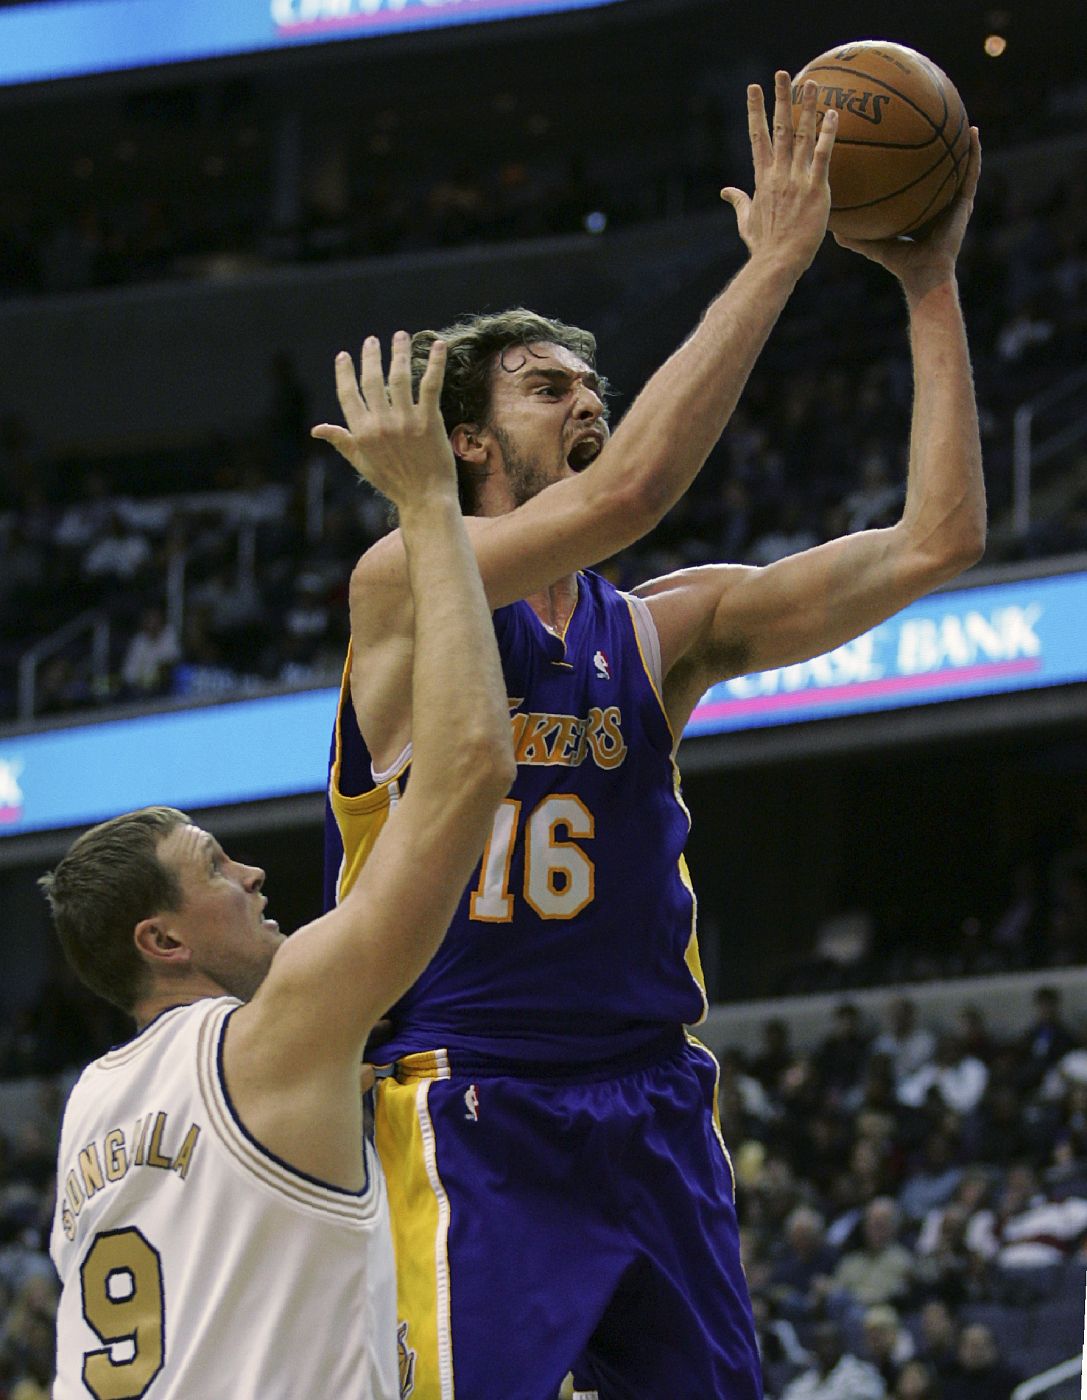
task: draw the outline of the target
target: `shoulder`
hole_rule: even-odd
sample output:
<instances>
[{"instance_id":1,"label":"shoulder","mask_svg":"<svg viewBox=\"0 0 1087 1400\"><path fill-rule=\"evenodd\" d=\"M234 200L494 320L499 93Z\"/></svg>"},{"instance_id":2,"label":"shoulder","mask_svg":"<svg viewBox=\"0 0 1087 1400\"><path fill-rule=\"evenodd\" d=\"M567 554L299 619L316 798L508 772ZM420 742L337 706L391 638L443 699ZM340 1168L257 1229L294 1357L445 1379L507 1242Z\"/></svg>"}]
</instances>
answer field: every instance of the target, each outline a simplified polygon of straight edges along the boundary
<instances>
[{"instance_id":1,"label":"shoulder","mask_svg":"<svg viewBox=\"0 0 1087 1400\"><path fill-rule=\"evenodd\" d=\"M737 613L736 626L726 625L746 585L762 572L747 565L717 564L684 569L647 581L633 590L634 595L644 601L652 617L660 639L663 669L667 676L681 660L697 667L701 678L712 673L714 680L742 674L750 668L747 663L748 647Z\"/></svg>"}]
</instances>

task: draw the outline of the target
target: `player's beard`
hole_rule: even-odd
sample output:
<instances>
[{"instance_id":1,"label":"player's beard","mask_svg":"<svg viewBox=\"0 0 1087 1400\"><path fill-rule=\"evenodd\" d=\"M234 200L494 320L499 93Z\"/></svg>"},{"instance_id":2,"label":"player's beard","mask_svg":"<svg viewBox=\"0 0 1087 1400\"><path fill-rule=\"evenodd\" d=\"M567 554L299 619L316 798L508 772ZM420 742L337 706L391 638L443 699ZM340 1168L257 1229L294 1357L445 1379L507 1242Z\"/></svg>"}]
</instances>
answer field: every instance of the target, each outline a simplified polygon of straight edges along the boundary
<instances>
[{"instance_id":1,"label":"player's beard","mask_svg":"<svg viewBox=\"0 0 1087 1400\"><path fill-rule=\"evenodd\" d=\"M544 468L534 461L520 454L505 431L496 425L491 430L502 451L504 467L508 485L515 507L521 506L549 485L552 479Z\"/></svg>"}]
</instances>

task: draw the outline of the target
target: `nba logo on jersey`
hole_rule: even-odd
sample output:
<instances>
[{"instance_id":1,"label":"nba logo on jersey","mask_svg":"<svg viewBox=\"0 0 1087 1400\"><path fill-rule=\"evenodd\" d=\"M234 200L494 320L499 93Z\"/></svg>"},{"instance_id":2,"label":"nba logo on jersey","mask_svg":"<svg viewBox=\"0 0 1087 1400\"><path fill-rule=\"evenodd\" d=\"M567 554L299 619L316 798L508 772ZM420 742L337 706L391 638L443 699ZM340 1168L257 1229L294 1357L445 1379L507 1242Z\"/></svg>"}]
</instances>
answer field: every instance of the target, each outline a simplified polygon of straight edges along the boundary
<instances>
[{"instance_id":1,"label":"nba logo on jersey","mask_svg":"<svg viewBox=\"0 0 1087 1400\"><path fill-rule=\"evenodd\" d=\"M610 664L606 655L602 650L598 649L594 655L593 660L596 671L597 678L611 680L611 675Z\"/></svg>"},{"instance_id":2,"label":"nba logo on jersey","mask_svg":"<svg viewBox=\"0 0 1087 1400\"><path fill-rule=\"evenodd\" d=\"M475 1084L471 1084L464 1094L464 1099L467 1110L465 1114L465 1119L475 1122L479 1122L479 1101L477 1087Z\"/></svg>"}]
</instances>

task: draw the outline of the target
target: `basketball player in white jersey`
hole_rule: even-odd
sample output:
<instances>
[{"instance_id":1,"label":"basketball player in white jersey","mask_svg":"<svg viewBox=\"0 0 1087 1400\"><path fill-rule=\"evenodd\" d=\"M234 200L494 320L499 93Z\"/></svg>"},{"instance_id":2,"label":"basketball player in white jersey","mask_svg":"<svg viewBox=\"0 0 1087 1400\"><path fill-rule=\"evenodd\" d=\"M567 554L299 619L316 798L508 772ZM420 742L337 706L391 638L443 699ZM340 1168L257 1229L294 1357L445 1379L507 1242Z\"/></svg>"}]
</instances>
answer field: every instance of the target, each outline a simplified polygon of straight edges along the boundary
<instances>
[{"instance_id":1,"label":"basketball player in white jersey","mask_svg":"<svg viewBox=\"0 0 1087 1400\"><path fill-rule=\"evenodd\" d=\"M454 461L438 410L446 347L437 344L414 403L406 333L396 334L387 386L376 339L363 347L363 408L354 427L368 443L357 469L398 506L415 598L412 778L378 834L364 873L343 904L286 940L265 913L264 871L229 859L215 839L172 808L152 808L119 817L85 833L43 883L65 951L87 985L134 1015L138 1034L85 1069L68 1102L61 1135L52 1255L62 1281L55 1400L389 1400L411 1390L410 1354L397 1343L393 1253L383 1177L364 1135L359 1079L362 1048L378 1015L413 983L436 950L514 772L509 719L493 629L458 504Z\"/></svg>"}]
</instances>

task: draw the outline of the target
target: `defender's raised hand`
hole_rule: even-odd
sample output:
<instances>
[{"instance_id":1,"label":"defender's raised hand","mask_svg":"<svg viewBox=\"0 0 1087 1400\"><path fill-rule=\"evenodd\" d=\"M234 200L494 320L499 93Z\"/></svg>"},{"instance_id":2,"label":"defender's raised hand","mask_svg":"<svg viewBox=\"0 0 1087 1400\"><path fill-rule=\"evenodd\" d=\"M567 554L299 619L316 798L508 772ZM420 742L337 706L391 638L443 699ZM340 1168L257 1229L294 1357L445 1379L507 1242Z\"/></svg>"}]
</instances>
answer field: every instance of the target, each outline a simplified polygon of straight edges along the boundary
<instances>
[{"instance_id":1,"label":"defender's raised hand","mask_svg":"<svg viewBox=\"0 0 1087 1400\"><path fill-rule=\"evenodd\" d=\"M774 130L771 139L761 87L754 84L748 87L748 121L755 177L755 192L753 198L734 186L723 189L720 196L735 209L739 234L753 257L762 254L776 255L795 265L798 274L809 265L825 235L830 206L828 168L837 126L837 112L828 110L817 133L816 83L806 82L801 99L801 114L794 131L789 74L779 70L775 76Z\"/></svg>"},{"instance_id":2,"label":"defender's raised hand","mask_svg":"<svg viewBox=\"0 0 1087 1400\"><path fill-rule=\"evenodd\" d=\"M439 404L446 363L446 344L435 339L419 387L417 401L413 398L411 376L411 338L404 330L394 334L388 378L383 375L381 349L377 337L369 336L362 347L358 380L350 354L340 351L335 362L337 395L347 426L320 424L311 429L311 436L331 443L361 476L401 508L436 491L456 494L455 461L441 417Z\"/></svg>"}]
</instances>

